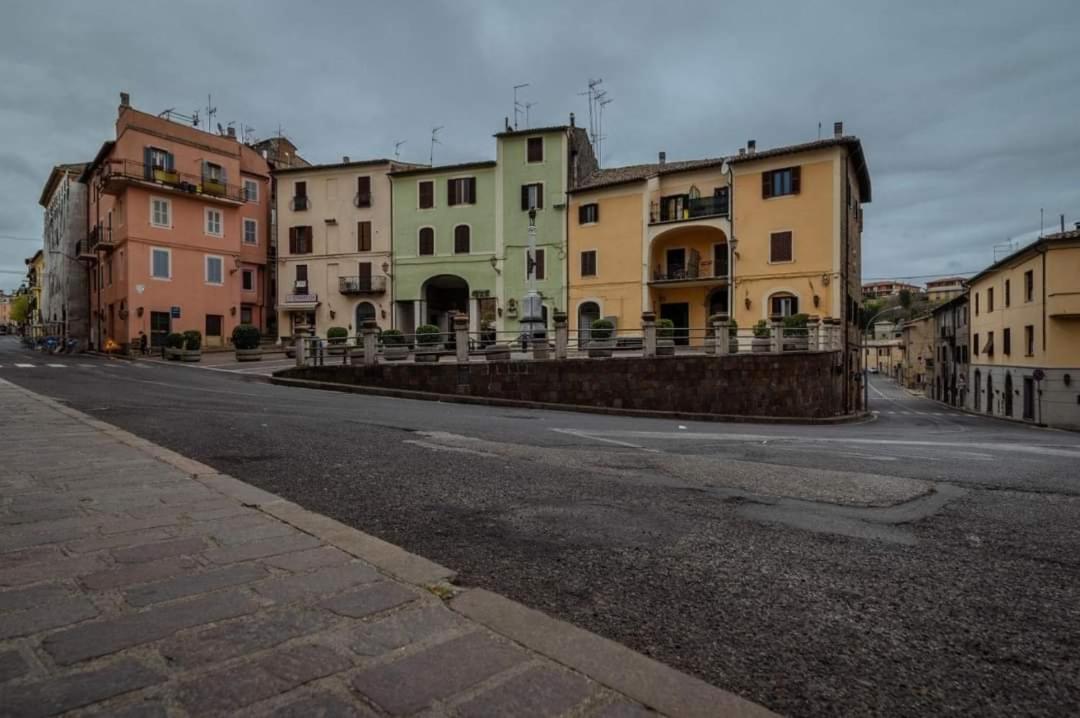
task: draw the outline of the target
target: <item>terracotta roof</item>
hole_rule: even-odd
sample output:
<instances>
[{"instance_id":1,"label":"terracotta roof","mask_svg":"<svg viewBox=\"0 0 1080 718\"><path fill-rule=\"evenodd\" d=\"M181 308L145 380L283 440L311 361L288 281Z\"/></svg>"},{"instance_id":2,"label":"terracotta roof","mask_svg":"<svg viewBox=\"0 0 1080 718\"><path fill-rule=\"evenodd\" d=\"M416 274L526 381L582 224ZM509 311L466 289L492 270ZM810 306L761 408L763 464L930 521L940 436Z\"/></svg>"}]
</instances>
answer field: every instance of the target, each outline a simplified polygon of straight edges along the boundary
<instances>
[{"instance_id":1,"label":"terracotta roof","mask_svg":"<svg viewBox=\"0 0 1080 718\"><path fill-rule=\"evenodd\" d=\"M717 158L707 159L635 165L597 170L588 176L571 191L578 191L592 189L625 183L644 180L649 177L721 165L727 158Z\"/></svg>"},{"instance_id":2,"label":"terracotta roof","mask_svg":"<svg viewBox=\"0 0 1080 718\"><path fill-rule=\"evenodd\" d=\"M1011 263L1023 255L1035 252L1049 245L1080 241L1080 228L1043 236L1036 241L1023 247L990 265L967 280L969 286L973 285L976 281L999 268Z\"/></svg>"},{"instance_id":3,"label":"terracotta roof","mask_svg":"<svg viewBox=\"0 0 1080 718\"><path fill-rule=\"evenodd\" d=\"M437 173L469 169L479 169L495 167L497 163L492 160L487 161L480 161L465 163L436 166L419 166L415 168L395 171L388 173L392 176L401 176L431 173Z\"/></svg>"},{"instance_id":4,"label":"terracotta roof","mask_svg":"<svg viewBox=\"0 0 1080 718\"><path fill-rule=\"evenodd\" d=\"M87 183L94 170L108 157L115 145L115 141L111 140L107 140L102 145L94 159L88 164L82 173L79 178L79 182Z\"/></svg>"},{"instance_id":5,"label":"terracotta roof","mask_svg":"<svg viewBox=\"0 0 1080 718\"><path fill-rule=\"evenodd\" d=\"M553 126L530 128L511 130L505 130L494 135L496 137L503 137L519 135L531 135L562 131L570 129L571 125L557 125Z\"/></svg>"},{"instance_id":6,"label":"terracotta roof","mask_svg":"<svg viewBox=\"0 0 1080 718\"><path fill-rule=\"evenodd\" d=\"M413 163L406 163L385 158L377 158L373 159L346 162L285 167L273 170L274 175L331 169L340 169L354 167L376 166L388 164L397 166L403 169L426 168L426 166Z\"/></svg>"}]
</instances>

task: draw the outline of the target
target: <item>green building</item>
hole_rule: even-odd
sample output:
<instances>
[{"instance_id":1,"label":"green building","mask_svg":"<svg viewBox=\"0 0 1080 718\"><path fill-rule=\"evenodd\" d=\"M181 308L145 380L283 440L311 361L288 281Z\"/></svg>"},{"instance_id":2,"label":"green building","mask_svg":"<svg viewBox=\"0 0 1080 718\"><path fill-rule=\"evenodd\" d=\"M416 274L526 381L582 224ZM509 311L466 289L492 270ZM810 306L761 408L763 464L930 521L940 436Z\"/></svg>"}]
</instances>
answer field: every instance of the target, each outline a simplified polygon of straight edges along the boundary
<instances>
[{"instance_id":1,"label":"green building","mask_svg":"<svg viewBox=\"0 0 1080 718\"><path fill-rule=\"evenodd\" d=\"M496 160L392 172L393 193L393 258L394 326L407 333L427 322L449 332L451 312L467 312L472 333L488 326L504 332L518 332L522 300L529 287L527 268L529 209L536 207L537 253L535 267L537 287L543 298L545 316L550 327L552 311L567 307L567 189L597 167L585 130L575 127L571 116L571 125L522 130L507 129L496 135Z\"/></svg>"}]
</instances>

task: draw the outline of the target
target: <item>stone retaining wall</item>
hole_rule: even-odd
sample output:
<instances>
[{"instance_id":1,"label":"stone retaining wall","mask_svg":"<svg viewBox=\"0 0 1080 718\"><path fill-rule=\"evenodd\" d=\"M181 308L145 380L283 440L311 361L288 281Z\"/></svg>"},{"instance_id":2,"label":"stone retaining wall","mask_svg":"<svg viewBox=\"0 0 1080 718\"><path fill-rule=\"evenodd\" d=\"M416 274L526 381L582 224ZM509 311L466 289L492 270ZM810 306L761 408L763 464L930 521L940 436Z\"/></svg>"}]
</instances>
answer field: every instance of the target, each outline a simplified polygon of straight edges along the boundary
<instances>
[{"instance_id":1,"label":"stone retaining wall","mask_svg":"<svg viewBox=\"0 0 1080 718\"><path fill-rule=\"evenodd\" d=\"M421 392L557 404L690 414L808 418L824 418L843 414L842 379L835 352L677 356L657 358L568 359L559 361L532 361L419 364L380 364L372 366L332 366L285 369L274 376Z\"/></svg>"}]
</instances>

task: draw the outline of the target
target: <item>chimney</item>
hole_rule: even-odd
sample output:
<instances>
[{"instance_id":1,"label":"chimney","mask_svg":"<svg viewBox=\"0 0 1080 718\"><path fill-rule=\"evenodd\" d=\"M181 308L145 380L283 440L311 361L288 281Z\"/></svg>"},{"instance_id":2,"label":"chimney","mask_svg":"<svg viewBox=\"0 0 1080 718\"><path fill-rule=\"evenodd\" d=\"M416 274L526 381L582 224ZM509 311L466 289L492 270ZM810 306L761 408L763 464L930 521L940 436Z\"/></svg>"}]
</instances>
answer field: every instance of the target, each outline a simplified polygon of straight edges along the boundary
<instances>
[{"instance_id":1,"label":"chimney","mask_svg":"<svg viewBox=\"0 0 1080 718\"><path fill-rule=\"evenodd\" d=\"M756 152L756 140L750 139L747 143L747 153L752 154Z\"/></svg>"},{"instance_id":2,"label":"chimney","mask_svg":"<svg viewBox=\"0 0 1080 718\"><path fill-rule=\"evenodd\" d=\"M575 127L576 126L575 121L575 113L571 112L569 116L569 123L571 127Z\"/></svg>"},{"instance_id":3,"label":"chimney","mask_svg":"<svg viewBox=\"0 0 1080 718\"><path fill-rule=\"evenodd\" d=\"M120 107L130 107L130 97L129 93L125 92L120 92Z\"/></svg>"},{"instance_id":4,"label":"chimney","mask_svg":"<svg viewBox=\"0 0 1080 718\"><path fill-rule=\"evenodd\" d=\"M347 165L350 161L350 157L348 156L343 156L342 159L342 163Z\"/></svg>"},{"instance_id":5,"label":"chimney","mask_svg":"<svg viewBox=\"0 0 1080 718\"><path fill-rule=\"evenodd\" d=\"M838 121L834 123L834 137L839 138L843 136L843 121Z\"/></svg>"},{"instance_id":6,"label":"chimney","mask_svg":"<svg viewBox=\"0 0 1080 718\"><path fill-rule=\"evenodd\" d=\"M746 152L746 149L744 148L739 148L738 154L740 155L738 156L745 156Z\"/></svg>"},{"instance_id":7,"label":"chimney","mask_svg":"<svg viewBox=\"0 0 1080 718\"><path fill-rule=\"evenodd\" d=\"M236 139L236 131L235 127L231 126L230 125L227 129L227 136L232 139Z\"/></svg>"},{"instance_id":8,"label":"chimney","mask_svg":"<svg viewBox=\"0 0 1080 718\"><path fill-rule=\"evenodd\" d=\"M660 165L666 164L666 152L661 150L658 154L658 161Z\"/></svg>"}]
</instances>

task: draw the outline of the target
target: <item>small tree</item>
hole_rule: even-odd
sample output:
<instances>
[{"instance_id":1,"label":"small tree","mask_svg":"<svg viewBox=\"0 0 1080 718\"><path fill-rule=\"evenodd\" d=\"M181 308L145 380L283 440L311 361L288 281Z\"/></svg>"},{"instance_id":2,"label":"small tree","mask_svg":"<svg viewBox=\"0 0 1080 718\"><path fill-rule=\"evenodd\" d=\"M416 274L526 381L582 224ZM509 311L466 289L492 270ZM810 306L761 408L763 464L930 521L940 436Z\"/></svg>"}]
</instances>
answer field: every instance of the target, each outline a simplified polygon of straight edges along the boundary
<instances>
[{"instance_id":1,"label":"small tree","mask_svg":"<svg viewBox=\"0 0 1080 718\"><path fill-rule=\"evenodd\" d=\"M390 329L382 332L380 336L382 342L384 346L402 346L406 343L405 338L399 330L394 329Z\"/></svg>"},{"instance_id":2,"label":"small tree","mask_svg":"<svg viewBox=\"0 0 1080 718\"><path fill-rule=\"evenodd\" d=\"M901 306L905 309L910 309L913 301L913 296L911 291L907 289L902 289L899 293L899 301Z\"/></svg>"},{"instance_id":3,"label":"small tree","mask_svg":"<svg viewBox=\"0 0 1080 718\"><path fill-rule=\"evenodd\" d=\"M614 331L614 323L607 319L597 319L592 322L590 339L597 340L606 340L612 338Z\"/></svg>"},{"instance_id":4,"label":"small tree","mask_svg":"<svg viewBox=\"0 0 1080 718\"><path fill-rule=\"evenodd\" d=\"M657 338L667 340L672 339L674 333L674 322L671 320L666 318L662 318L657 321Z\"/></svg>"},{"instance_id":5,"label":"small tree","mask_svg":"<svg viewBox=\"0 0 1080 718\"><path fill-rule=\"evenodd\" d=\"M11 300L9 307L9 318L12 323L21 324L29 320L29 295L20 295Z\"/></svg>"},{"instance_id":6,"label":"small tree","mask_svg":"<svg viewBox=\"0 0 1080 718\"><path fill-rule=\"evenodd\" d=\"M166 347L172 349L183 349L185 344L185 337L182 333L173 332L166 335L165 342Z\"/></svg>"},{"instance_id":7,"label":"small tree","mask_svg":"<svg viewBox=\"0 0 1080 718\"><path fill-rule=\"evenodd\" d=\"M755 324L753 328L753 333L756 338L767 338L771 337L771 331L768 323L766 320L762 319Z\"/></svg>"},{"instance_id":8,"label":"small tree","mask_svg":"<svg viewBox=\"0 0 1080 718\"><path fill-rule=\"evenodd\" d=\"M196 330L188 330L183 333L183 349L190 351L195 351L201 349L202 336L200 332Z\"/></svg>"},{"instance_id":9,"label":"small tree","mask_svg":"<svg viewBox=\"0 0 1080 718\"><path fill-rule=\"evenodd\" d=\"M240 350L252 350L258 348L261 336L258 328L250 324L240 324L234 328L232 335L232 339L235 349Z\"/></svg>"},{"instance_id":10,"label":"small tree","mask_svg":"<svg viewBox=\"0 0 1080 718\"><path fill-rule=\"evenodd\" d=\"M441 333L440 329L436 326L428 324L424 324L416 327L416 341L418 345L429 347L434 347L440 343Z\"/></svg>"},{"instance_id":11,"label":"small tree","mask_svg":"<svg viewBox=\"0 0 1080 718\"><path fill-rule=\"evenodd\" d=\"M737 337L738 330L738 326L737 322L732 318L729 322L729 336L735 338L733 337Z\"/></svg>"},{"instance_id":12,"label":"small tree","mask_svg":"<svg viewBox=\"0 0 1080 718\"><path fill-rule=\"evenodd\" d=\"M327 339L329 344L344 344L348 336L348 331L345 327L335 326L327 329Z\"/></svg>"}]
</instances>

